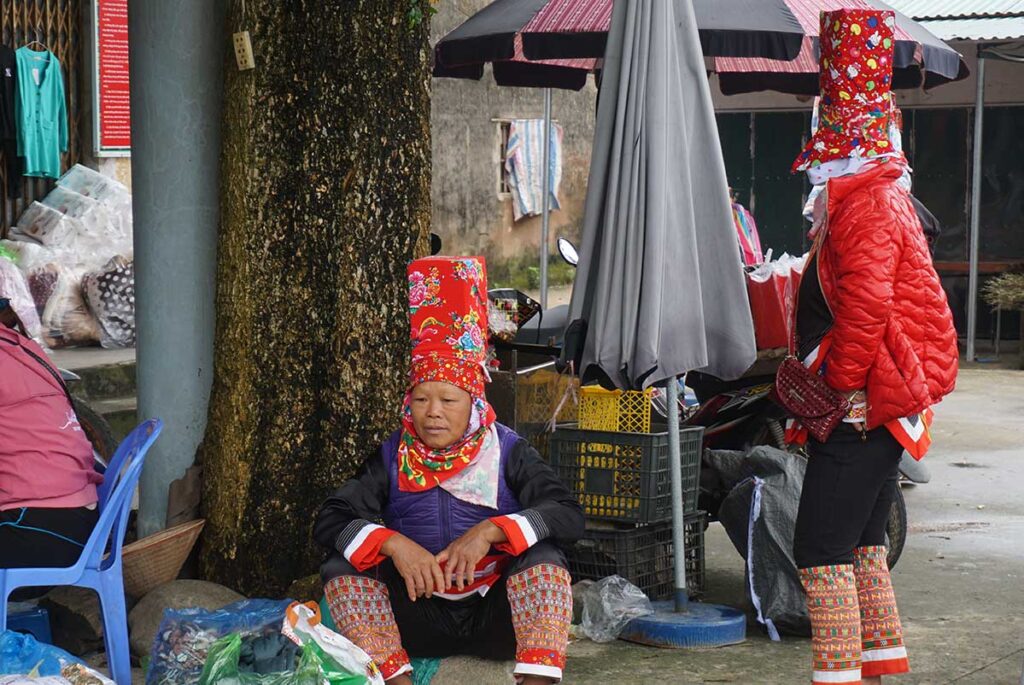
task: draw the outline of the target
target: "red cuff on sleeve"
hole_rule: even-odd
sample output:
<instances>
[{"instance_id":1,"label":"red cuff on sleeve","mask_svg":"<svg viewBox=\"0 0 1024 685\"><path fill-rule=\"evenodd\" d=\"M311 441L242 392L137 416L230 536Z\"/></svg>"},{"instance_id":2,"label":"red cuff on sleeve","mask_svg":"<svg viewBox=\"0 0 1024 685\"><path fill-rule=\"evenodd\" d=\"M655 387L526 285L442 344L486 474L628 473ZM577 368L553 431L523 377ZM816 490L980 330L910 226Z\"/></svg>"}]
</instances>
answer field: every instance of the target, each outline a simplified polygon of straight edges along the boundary
<instances>
[{"instance_id":1,"label":"red cuff on sleeve","mask_svg":"<svg viewBox=\"0 0 1024 685\"><path fill-rule=\"evenodd\" d=\"M503 531L507 538L507 542L494 545L496 549L514 556L518 556L527 550L539 540L536 533L526 518L518 514L494 517L488 519Z\"/></svg>"},{"instance_id":2,"label":"red cuff on sleeve","mask_svg":"<svg viewBox=\"0 0 1024 685\"><path fill-rule=\"evenodd\" d=\"M359 571L364 571L378 564L386 558L379 552L384 543L397 532L376 524L368 524L361 530L343 552L343 556Z\"/></svg>"}]
</instances>

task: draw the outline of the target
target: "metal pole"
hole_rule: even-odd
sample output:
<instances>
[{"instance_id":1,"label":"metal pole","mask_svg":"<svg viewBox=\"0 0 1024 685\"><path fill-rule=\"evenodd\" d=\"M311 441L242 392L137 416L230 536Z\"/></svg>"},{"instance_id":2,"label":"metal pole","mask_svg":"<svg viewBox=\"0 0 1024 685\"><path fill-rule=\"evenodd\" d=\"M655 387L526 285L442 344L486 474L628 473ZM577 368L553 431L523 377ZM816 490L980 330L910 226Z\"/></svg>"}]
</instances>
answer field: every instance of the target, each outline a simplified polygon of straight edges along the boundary
<instances>
[{"instance_id":1,"label":"metal pole","mask_svg":"<svg viewBox=\"0 0 1024 685\"><path fill-rule=\"evenodd\" d=\"M544 137L542 181L543 185L542 202L542 221L540 255L540 303L543 310L547 310L548 302L548 271L549 249L550 207L551 164L552 95L551 88L544 88Z\"/></svg>"},{"instance_id":2,"label":"metal pole","mask_svg":"<svg viewBox=\"0 0 1024 685\"><path fill-rule=\"evenodd\" d=\"M977 306L979 271L978 263L980 238L979 234L980 218L982 170L982 157L985 80L985 59L979 50L976 74L977 81L974 130L971 211L971 223L969 249L969 274L966 360L975 361L975 345L977 321Z\"/></svg>"},{"instance_id":3,"label":"metal pole","mask_svg":"<svg viewBox=\"0 0 1024 685\"><path fill-rule=\"evenodd\" d=\"M666 394L671 482L673 541L674 571L674 599L676 612L684 612L688 609L689 598L686 586L685 549L685 533L683 493L681 470L680 432L678 402L679 394L677 379L673 377L666 382Z\"/></svg>"},{"instance_id":4,"label":"metal pole","mask_svg":"<svg viewBox=\"0 0 1024 685\"><path fill-rule=\"evenodd\" d=\"M138 347L137 364L138 412L141 419L162 418L166 429L149 454L140 482L139 537L166 528L169 486L190 468L205 430L213 368L214 302L219 196L218 190L223 56L225 51L224 22L226 2L205 0L132 0L129 18L132 134L132 167Z\"/></svg>"}]
</instances>

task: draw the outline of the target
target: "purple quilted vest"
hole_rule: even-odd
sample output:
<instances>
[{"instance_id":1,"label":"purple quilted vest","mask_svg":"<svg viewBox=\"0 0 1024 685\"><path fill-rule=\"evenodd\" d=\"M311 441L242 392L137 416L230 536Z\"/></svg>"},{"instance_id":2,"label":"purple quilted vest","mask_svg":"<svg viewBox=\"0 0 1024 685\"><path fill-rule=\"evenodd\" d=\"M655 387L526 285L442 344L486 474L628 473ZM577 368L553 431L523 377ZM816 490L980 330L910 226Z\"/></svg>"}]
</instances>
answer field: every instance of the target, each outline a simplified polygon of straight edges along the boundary
<instances>
[{"instance_id":1,"label":"purple quilted vest","mask_svg":"<svg viewBox=\"0 0 1024 685\"><path fill-rule=\"evenodd\" d=\"M516 497L507 486L505 478L506 461L514 446L520 438L514 431L498 423L497 427L501 450L498 489L498 509L493 509L468 503L456 498L438 486L424 492L405 492L398 489L398 467L397 452L400 436L400 431L393 434L381 448L389 476L389 490L388 501L383 513L385 526L410 538L433 554L438 553L476 524L490 517L520 512L522 508Z\"/></svg>"}]
</instances>

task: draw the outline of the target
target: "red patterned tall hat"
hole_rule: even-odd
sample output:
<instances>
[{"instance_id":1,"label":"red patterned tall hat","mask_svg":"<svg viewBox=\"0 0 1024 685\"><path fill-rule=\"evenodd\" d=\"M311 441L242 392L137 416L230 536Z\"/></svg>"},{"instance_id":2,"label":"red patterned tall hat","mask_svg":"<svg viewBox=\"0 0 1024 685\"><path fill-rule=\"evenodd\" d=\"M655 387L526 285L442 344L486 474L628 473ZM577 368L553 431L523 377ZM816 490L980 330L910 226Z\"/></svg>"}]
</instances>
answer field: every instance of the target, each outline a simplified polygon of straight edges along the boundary
<instances>
[{"instance_id":1,"label":"red patterned tall hat","mask_svg":"<svg viewBox=\"0 0 1024 685\"><path fill-rule=\"evenodd\" d=\"M478 257L429 257L413 261L408 268L409 298L412 350L411 386L430 381L446 382L465 390L475 397L484 396L488 312L486 269L484 260Z\"/></svg>"},{"instance_id":2,"label":"red patterned tall hat","mask_svg":"<svg viewBox=\"0 0 1024 685\"><path fill-rule=\"evenodd\" d=\"M820 46L820 84L821 96L818 130L793 165L792 172L804 171L830 161L848 158L868 159L895 152L889 137L889 124L895 110L892 91L895 15L892 11L864 9L841 9L821 13Z\"/></svg>"}]
</instances>

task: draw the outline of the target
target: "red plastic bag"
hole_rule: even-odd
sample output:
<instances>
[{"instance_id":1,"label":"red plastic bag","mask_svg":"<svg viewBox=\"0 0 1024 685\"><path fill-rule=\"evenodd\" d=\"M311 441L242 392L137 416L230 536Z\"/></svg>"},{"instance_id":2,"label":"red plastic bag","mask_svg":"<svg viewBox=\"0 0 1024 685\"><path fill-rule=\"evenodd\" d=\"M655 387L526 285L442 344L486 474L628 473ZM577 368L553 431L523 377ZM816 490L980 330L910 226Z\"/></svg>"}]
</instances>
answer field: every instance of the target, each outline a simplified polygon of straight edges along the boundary
<instances>
[{"instance_id":1,"label":"red plastic bag","mask_svg":"<svg viewBox=\"0 0 1024 685\"><path fill-rule=\"evenodd\" d=\"M747 286L755 333L757 350L768 350L789 347L789 329L792 316L792 299L799 288L804 260L783 255L779 260L764 264L757 269L747 274Z\"/></svg>"}]
</instances>

